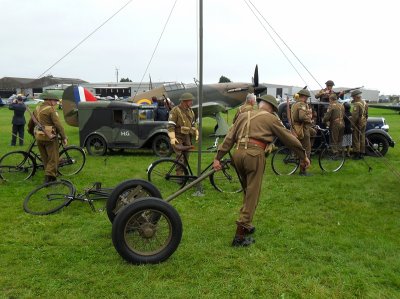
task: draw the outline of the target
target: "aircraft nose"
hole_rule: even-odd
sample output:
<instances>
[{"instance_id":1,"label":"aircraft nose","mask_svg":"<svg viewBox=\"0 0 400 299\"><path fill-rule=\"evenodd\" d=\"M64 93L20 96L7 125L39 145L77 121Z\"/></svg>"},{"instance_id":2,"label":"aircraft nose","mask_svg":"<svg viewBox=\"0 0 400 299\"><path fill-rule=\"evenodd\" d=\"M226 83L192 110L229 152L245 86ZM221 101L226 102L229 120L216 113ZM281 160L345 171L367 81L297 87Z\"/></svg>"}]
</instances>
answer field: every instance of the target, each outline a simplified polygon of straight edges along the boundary
<instances>
[{"instance_id":1,"label":"aircraft nose","mask_svg":"<svg viewBox=\"0 0 400 299\"><path fill-rule=\"evenodd\" d=\"M267 87L264 85L262 84L257 85L259 86L254 87L254 94L258 95L267 90Z\"/></svg>"}]
</instances>

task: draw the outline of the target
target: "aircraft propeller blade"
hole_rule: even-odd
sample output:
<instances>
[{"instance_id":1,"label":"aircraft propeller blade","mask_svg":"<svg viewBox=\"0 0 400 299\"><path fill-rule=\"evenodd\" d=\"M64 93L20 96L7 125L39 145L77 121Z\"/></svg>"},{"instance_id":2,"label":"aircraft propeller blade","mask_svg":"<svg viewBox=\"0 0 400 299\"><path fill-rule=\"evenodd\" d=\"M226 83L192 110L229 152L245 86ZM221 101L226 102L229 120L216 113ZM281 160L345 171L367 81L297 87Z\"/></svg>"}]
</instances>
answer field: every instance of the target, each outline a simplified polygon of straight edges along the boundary
<instances>
[{"instance_id":1,"label":"aircraft propeller blade","mask_svg":"<svg viewBox=\"0 0 400 299\"><path fill-rule=\"evenodd\" d=\"M253 86L256 87L259 85L259 81L258 70L258 65L256 65L255 69L253 82Z\"/></svg>"}]
</instances>

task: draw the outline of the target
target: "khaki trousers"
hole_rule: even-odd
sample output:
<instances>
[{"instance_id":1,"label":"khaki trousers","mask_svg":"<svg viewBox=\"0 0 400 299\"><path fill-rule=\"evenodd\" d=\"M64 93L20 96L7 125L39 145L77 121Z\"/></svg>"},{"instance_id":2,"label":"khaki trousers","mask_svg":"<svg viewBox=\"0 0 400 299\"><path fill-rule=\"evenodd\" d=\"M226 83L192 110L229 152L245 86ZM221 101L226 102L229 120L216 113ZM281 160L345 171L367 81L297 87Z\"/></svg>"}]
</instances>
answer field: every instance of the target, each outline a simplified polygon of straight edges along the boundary
<instances>
[{"instance_id":1,"label":"khaki trousers","mask_svg":"<svg viewBox=\"0 0 400 299\"><path fill-rule=\"evenodd\" d=\"M330 131L331 129L330 139L331 137L330 143L332 150L333 153L338 153L341 151L343 138L344 129L344 125L336 124L331 124Z\"/></svg>"},{"instance_id":2,"label":"khaki trousers","mask_svg":"<svg viewBox=\"0 0 400 299\"><path fill-rule=\"evenodd\" d=\"M45 175L48 176L56 177L57 175L58 166L59 162L59 154L58 150L59 146L59 142L57 138L55 140L51 141L37 141L37 144L43 164L44 165Z\"/></svg>"},{"instance_id":3,"label":"khaki trousers","mask_svg":"<svg viewBox=\"0 0 400 299\"><path fill-rule=\"evenodd\" d=\"M366 125L360 125L362 126L353 127L352 138L352 144L353 152L356 153L360 153L365 154L365 133Z\"/></svg>"},{"instance_id":4,"label":"khaki trousers","mask_svg":"<svg viewBox=\"0 0 400 299\"><path fill-rule=\"evenodd\" d=\"M175 132L177 140L179 141L179 145L189 146L191 145L191 141L190 134L186 134L176 133ZM184 175L184 171L181 167L177 167L176 170L176 174L179 175ZM173 149L176 155L176 159L177 158L181 155L182 151L180 151L175 147L173 145ZM185 165L186 165L183 155L177 160L180 162ZM187 160L189 160L189 153L187 150L184 154Z\"/></svg>"},{"instance_id":5,"label":"khaki trousers","mask_svg":"<svg viewBox=\"0 0 400 299\"><path fill-rule=\"evenodd\" d=\"M310 160L311 152L311 147L310 134L310 130L305 125L304 128L304 138L299 140L301 143L303 147L306 151L307 156Z\"/></svg>"},{"instance_id":6,"label":"khaki trousers","mask_svg":"<svg viewBox=\"0 0 400 299\"><path fill-rule=\"evenodd\" d=\"M265 154L263 149L254 145L249 144L247 150L241 145L238 150L236 150L233 156L234 164L238 171L245 189L243 204L240 210L238 222L247 228L252 228L252 222L255 211L258 204L265 166Z\"/></svg>"}]
</instances>

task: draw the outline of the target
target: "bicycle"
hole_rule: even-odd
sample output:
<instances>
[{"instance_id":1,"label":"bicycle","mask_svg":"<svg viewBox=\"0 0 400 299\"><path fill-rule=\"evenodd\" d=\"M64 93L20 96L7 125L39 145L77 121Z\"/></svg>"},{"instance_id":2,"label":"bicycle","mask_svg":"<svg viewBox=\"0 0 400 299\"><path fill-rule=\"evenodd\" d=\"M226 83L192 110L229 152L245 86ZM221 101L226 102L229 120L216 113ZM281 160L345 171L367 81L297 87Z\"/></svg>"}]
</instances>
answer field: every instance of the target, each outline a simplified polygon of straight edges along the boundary
<instances>
[{"instance_id":1,"label":"bicycle","mask_svg":"<svg viewBox=\"0 0 400 299\"><path fill-rule=\"evenodd\" d=\"M70 205L72 201L77 200L88 203L94 213L96 210L93 202L96 200L108 198L113 189L111 188L101 188L101 183L98 182L94 183L92 187L84 190L84 193L80 194L76 194L76 188L70 181L62 179L40 185L28 194L24 201L23 206L25 212L35 215L47 215L52 214Z\"/></svg>"},{"instance_id":2,"label":"bicycle","mask_svg":"<svg viewBox=\"0 0 400 299\"><path fill-rule=\"evenodd\" d=\"M333 151L331 146L328 141L330 133L328 129L323 129L318 126L316 126L317 131L321 133L315 137L320 139L320 145L311 153L315 154L319 152L318 161L320 167L322 171L327 172L337 172L344 166L345 158L343 153L340 149L338 153ZM274 153L272 157L271 162L272 169L276 175L290 175L296 172L300 165L300 161L293 151L288 148L284 146L277 149Z\"/></svg>"},{"instance_id":3,"label":"bicycle","mask_svg":"<svg viewBox=\"0 0 400 299\"><path fill-rule=\"evenodd\" d=\"M160 189L162 194L174 192L184 187L188 182L193 181L199 177L193 173L185 153L188 152L195 152L191 146L186 146L176 145L182 152L176 159L172 158L162 158L150 164L147 170L148 176L148 180L154 184ZM232 162L232 157L229 151L229 158L225 159L224 160L226 167L221 171L213 173L209 178L210 182L215 189L220 192L231 193L237 193L243 190L238 173ZM217 137L213 146L209 147L206 151L216 152L219 137ZM200 173L202 174L212 168L213 163L212 162ZM183 157L184 163L178 161ZM179 174L176 170L180 170Z\"/></svg>"},{"instance_id":4,"label":"bicycle","mask_svg":"<svg viewBox=\"0 0 400 299\"><path fill-rule=\"evenodd\" d=\"M43 169L44 165L39 154L33 150L36 143L35 139L29 146L26 151L13 151L6 154L0 159L0 178L7 181L21 181L29 179L35 174L38 169ZM58 173L64 176L71 176L80 172L84 166L86 161L86 156L84 150L77 146L64 146L60 140L59 162Z\"/></svg>"}]
</instances>

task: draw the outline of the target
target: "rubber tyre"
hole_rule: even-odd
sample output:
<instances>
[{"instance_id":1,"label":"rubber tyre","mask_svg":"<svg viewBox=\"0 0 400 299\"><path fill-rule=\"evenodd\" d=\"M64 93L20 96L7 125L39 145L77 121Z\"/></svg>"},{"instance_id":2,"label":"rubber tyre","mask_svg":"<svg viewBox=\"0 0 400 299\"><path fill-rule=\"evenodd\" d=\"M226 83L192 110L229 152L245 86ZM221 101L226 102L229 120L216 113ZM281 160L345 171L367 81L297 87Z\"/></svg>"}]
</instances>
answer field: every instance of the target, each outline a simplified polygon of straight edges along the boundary
<instances>
[{"instance_id":1,"label":"rubber tyre","mask_svg":"<svg viewBox=\"0 0 400 299\"><path fill-rule=\"evenodd\" d=\"M168 157L172 154L173 150L173 149L170 143L169 138L168 136L161 134L158 135L153 138L152 143L152 149L155 155L159 157Z\"/></svg>"},{"instance_id":2,"label":"rubber tyre","mask_svg":"<svg viewBox=\"0 0 400 299\"><path fill-rule=\"evenodd\" d=\"M6 154L0 159L0 175L3 180L14 182L18 182L26 180L33 176L35 174L37 166L35 160L31 155L24 151L14 151Z\"/></svg>"},{"instance_id":3,"label":"rubber tyre","mask_svg":"<svg viewBox=\"0 0 400 299\"><path fill-rule=\"evenodd\" d=\"M106 154L107 148L107 144L103 137L99 135L90 135L86 142L86 148L89 154L89 155L96 156L102 156Z\"/></svg>"},{"instance_id":4,"label":"rubber tyre","mask_svg":"<svg viewBox=\"0 0 400 299\"><path fill-rule=\"evenodd\" d=\"M286 147L280 147L279 149L274 152L271 161L271 167L275 174L280 175L290 175L296 172L296 171L299 167L300 163L300 161L290 149Z\"/></svg>"},{"instance_id":5,"label":"rubber tyre","mask_svg":"<svg viewBox=\"0 0 400 299\"><path fill-rule=\"evenodd\" d=\"M184 187L189 179L188 177L189 173L185 165L171 158L164 158L158 160L149 165L147 172L148 174L148 180L155 185L159 189L161 193L164 198L173 193ZM183 176L176 176L176 168L180 166L183 171Z\"/></svg>"},{"instance_id":6,"label":"rubber tyre","mask_svg":"<svg viewBox=\"0 0 400 299\"><path fill-rule=\"evenodd\" d=\"M144 180L137 179L127 180L117 185L109 196L106 203L106 208L108 217L111 223L113 222L117 214L125 207L140 198L149 197L162 198L159 190L152 184ZM133 198L127 198L130 191L134 191Z\"/></svg>"},{"instance_id":7,"label":"rubber tyre","mask_svg":"<svg viewBox=\"0 0 400 299\"><path fill-rule=\"evenodd\" d=\"M54 213L58 211L71 202L72 198L75 194L75 189L71 182L64 180L60 180L43 184L39 186L28 194L24 201L23 206L25 212L35 215L46 215Z\"/></svg>"},{"instance_id":8,"label":"rubber tyre","mask_svg":"<svg viewBox=\"0 0 400 299\"><path fill-rule=\"evenodd\" d=\"M344 153L339 154L333 154L330 148L325 148L320 152L319 159L319 165L321 169L322 170L326 172L336 172L340 170L343 166L345 161Z\"/></svg>"},{"instance_id":9,"label":"rubber tyre","mask_svg":"<svg viewBox=\"0 0 400 299\"><path fill-rule=\"evenodd\" d=\"M387 152L389 148L389 143L385 136L377 134L372 134L367 137L366 138L366 147L365 145L366 153L367 155L376 157L380 157L384 156Z\"/></svg>"},{"instance_id":10,"label":"rubber tyre","mask_svg":"<svg viewBox=\"0 0 400 299\"><path fill-rule=\"evenodd\" d=\"M226 169L221 170L212 174L209 178L211 183L214 188L220 192L227 193L238 193L244 190L243 189L238 176L236 169L232 163L231 159L226 159Z\"/></svg>"},{"instance_id":11,"label":"rubber tyre","mask_svg":"<svg viewBox=\"0 0 400 299\"><path fill-rule=\"evenodd\" d=\"M75 146L69 146L60 151L59 156L59 164L58 171L61 175L66 176L70 176L74 175L78 173L82 170L84 166L86 161L86 157L85 153L82 148Z\"/></svg>"},{"instance_id":12,"label":"rubber tyre","mask_svg":"<svg viewBox=\"0 0 400 299\"><path fill-rule=\"evenodd\" d=\"M112 227L112 239L114 247L123 259L132 264L155 264L160 263L166 260L175 252L179 245L181 240L183 231L181 218L175 208L168 203L160 199L151 197L136 200L121 211L114 220ZM142 243L144 243L144 249L139 248ZM165 229L167 235L163 235ZM132 227L134 223L137 227ZM135 238L135 242L130 242ZM150 220L154 218L158 220Z\"/></svg>"}]
</instances>

